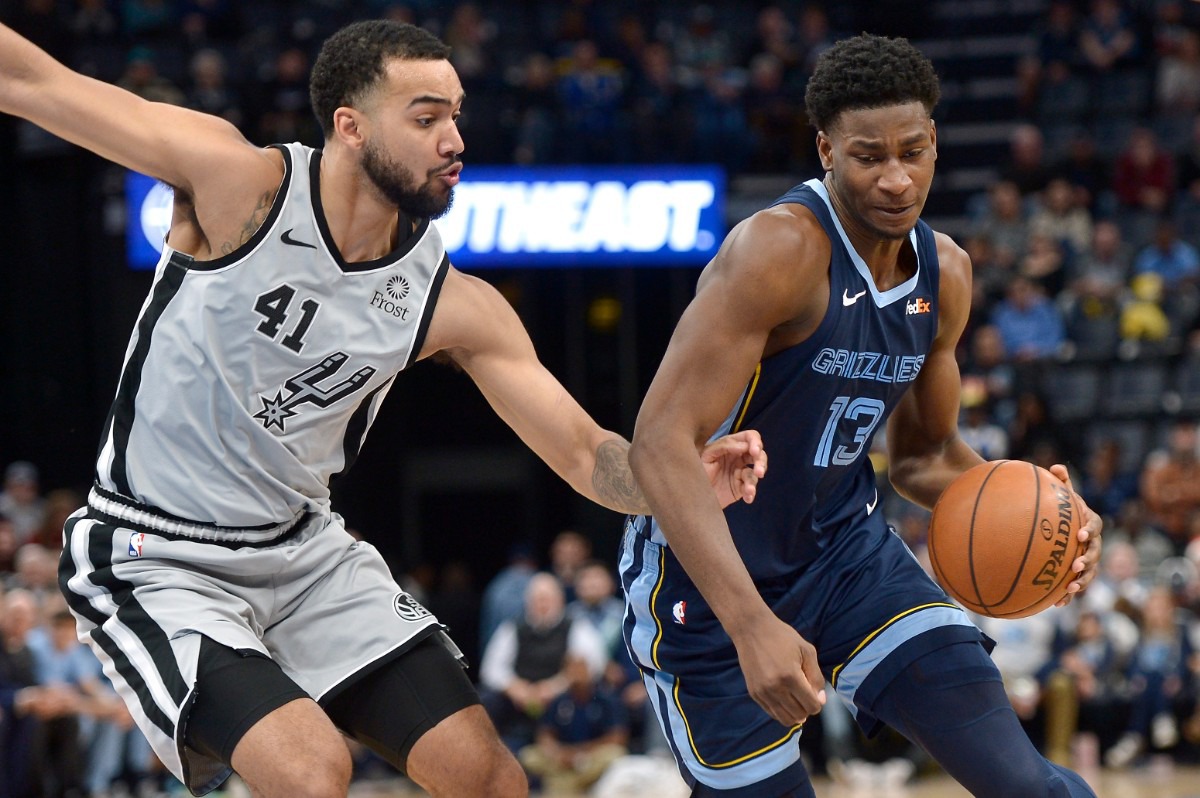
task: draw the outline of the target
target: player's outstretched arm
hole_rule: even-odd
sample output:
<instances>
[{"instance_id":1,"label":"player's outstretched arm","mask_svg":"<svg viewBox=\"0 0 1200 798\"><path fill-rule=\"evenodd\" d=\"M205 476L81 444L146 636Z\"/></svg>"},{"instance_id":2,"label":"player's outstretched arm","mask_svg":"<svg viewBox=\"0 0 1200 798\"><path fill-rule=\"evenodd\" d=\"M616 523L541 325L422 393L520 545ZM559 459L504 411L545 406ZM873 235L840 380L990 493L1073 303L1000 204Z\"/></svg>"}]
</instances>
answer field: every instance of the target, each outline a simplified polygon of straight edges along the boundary
<instances>
[{"instance_id":1,"label":"player's outstretched arm","mask_svg":"<svg viewBox=\"0 0 1200 798\"><path fill-rule=\"evenodd\" d=\"M443 286L422 355L442 351L468 373L497 413L539 457L581 494L612 510L628 513L645 513L650 510L628 464L629 443L616 433L600 428L538 359L531 340L515 312L496 290L484 282L451 269ZM715 494L721 507L738 500L753 501L758 480L765 473L766 455L757 432L747 431L712 442L697 460L707 476L710 497Z\"/></svg>"},{"instance_id":2,"label":"player's outstretched arm","mask_svg":"<svg viewBox=\"0 0 1200 798\"><path fill-rule=\"evenodd\" d=\"M22 117L56 135L124 166L147 174L191 193L197 179L247 179L258 168L278 182L280 170L259 149L248 143L232 125L219 118L175 106L147 101L118 87L74 72L9 28L0 23L0 112Z\"/></svg>"}]
</instances>

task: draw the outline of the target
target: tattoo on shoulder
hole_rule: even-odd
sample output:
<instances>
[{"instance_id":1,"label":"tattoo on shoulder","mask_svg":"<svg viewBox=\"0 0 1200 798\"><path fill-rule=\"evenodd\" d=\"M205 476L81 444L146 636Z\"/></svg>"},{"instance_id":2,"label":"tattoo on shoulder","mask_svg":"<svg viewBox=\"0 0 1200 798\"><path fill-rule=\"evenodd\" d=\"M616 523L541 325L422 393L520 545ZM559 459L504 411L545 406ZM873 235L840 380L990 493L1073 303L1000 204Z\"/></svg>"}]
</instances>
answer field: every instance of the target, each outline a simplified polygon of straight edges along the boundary
<instances>
[{"instance_id":1,"label":"tattoo on shoulder","mask_svg":"<svg viewBox=\"0 0 1200 798\"><path fill-rule=\"evenodd\" d=\"M227 241L222 244L220 252L224 255L229 254L248 241L261 226L269 213L275 194L274 190L264 193L260 198L251 216L244 224L236 241Z\"/></svg>"},{"instance_id":2,"label":"tattoo on shoulder","mask_svg":"<svg viewBox=\"0 0 1200 798\"><path fill-rule=\"evenodd\" d=\"M629 443L623 440L611 439L605 441L597 448L592 479L593 488L606 505L624 508L632 511L645 506L644 497L634 478L628 462Z\"/></svg>"}]
</instances>

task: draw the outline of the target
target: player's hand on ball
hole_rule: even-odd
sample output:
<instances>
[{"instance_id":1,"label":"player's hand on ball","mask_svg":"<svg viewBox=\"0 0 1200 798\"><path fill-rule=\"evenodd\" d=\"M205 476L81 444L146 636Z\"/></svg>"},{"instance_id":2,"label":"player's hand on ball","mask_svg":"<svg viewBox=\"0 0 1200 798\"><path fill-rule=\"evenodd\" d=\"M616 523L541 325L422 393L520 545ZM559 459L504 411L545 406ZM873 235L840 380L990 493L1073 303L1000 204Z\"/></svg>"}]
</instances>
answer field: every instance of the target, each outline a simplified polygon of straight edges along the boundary
<instances>
[{"instance_id":1,"label":"player's hand on ball","mask_svg":"<svg viewBox=\"0 0 1200 798\"><path fill-rule=\"evenodd\" d=\"M705 446L701 453L701 459L707 475L723 508L737 501L752 502L755 498L758 480L766 474L767 456L759 433L755 430L745 430L718 438Z\"/></svg>"},{"instance_id":2,"label":"player's hand on ball","mask_svg":"<svg viewBox=\"0 0 1200 798\"><path fill-rule=\"evenodd\" d=\"M1089 508L1080 496L1076 492L1076 498L1083 511L1082 522L1077 534L1080 545L1085 547L1082 554L1075 559L1071 567L1078 576L1067 586L1067 595L1055 605L1061 607L1069 604L1074 595L1084 590L1096 575L1101 557L1103 521L1101 517ZM1049 471L1074 492L1068 469L1062 464L1050 466Z\"/></svg>"}]
</instances>

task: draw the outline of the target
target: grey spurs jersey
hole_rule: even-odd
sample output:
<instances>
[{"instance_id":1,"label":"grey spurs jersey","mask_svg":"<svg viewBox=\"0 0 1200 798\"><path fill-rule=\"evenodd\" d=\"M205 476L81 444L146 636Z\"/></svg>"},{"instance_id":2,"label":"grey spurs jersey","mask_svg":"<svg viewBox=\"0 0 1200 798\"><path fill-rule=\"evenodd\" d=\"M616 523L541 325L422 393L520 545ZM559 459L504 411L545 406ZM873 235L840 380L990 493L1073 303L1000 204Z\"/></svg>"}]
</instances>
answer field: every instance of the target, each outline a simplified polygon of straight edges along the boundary
<instances>
[{"instance_id":1,"label":"grey spurs jersey","mask_svg":"<svg viewBox=\"0 0 1200 798\"><path fill-rule=\"evenodd\" d=\"M294 143L278 147L285 159L285 174L267 219L249 241L223 258L201 262L166 246L129 345L98 459L94 503L103 504L111 492L114 514L129 516L121 496L179 520L178 535L234 543L267 543L308 512L328 505L330 479L350 467L395 376L417 358L449 263L437 229L426 219L390 254L371 262L347 264L336 249L325 219L318 190L320 152Z\"/></svg>"}]
</instances>

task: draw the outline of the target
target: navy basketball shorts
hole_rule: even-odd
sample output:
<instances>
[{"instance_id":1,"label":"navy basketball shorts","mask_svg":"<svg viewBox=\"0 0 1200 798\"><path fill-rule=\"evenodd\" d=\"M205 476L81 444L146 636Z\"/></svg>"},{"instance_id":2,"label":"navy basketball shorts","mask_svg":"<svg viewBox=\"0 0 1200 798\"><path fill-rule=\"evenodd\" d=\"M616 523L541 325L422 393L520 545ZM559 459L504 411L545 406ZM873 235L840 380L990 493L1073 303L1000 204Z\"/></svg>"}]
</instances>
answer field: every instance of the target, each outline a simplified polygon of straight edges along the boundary
<instances>
[{"instance_id":1,"label":"navy basketball shorts","mask_svg":"<svg viewBox=\"0 0 1200 798\"><path fill-rule=\"evenodd\" d=\"M652 703L684 777L695 787L749 796L766 783L782 791L808 781L799 757L800 726L789 728L776 722L750 697L732 642L671 551L628 527L623 541L620 570L628 604L623 635L635 662L640 666ZM987 639L922 568L904 542L880 520L866 517L860 527L843 530L814 563L792 577L764 581L757 585L767 604L817 649L820 668L866 733L875 734L881 725L870 711L875 699L901 669L926 652L963 640L981 642Z\"/></svg>"}]
</instances>

